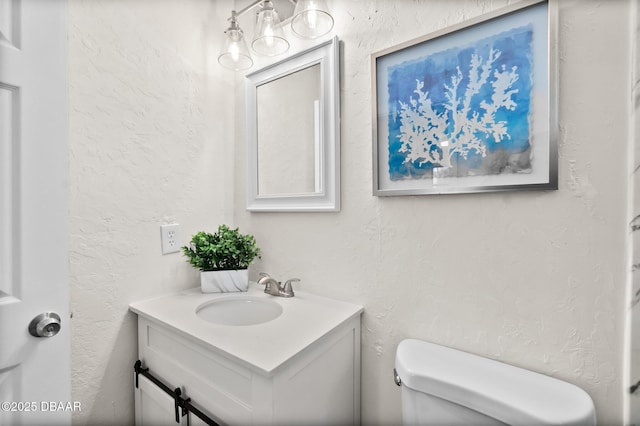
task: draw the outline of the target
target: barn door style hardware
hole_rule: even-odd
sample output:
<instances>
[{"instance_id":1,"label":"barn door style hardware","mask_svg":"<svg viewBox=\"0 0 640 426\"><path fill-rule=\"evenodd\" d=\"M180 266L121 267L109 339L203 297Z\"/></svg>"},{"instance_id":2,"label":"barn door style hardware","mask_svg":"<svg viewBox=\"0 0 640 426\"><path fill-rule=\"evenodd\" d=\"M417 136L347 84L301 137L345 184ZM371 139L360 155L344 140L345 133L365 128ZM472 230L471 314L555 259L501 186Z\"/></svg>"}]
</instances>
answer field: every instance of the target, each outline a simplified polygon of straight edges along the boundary
<instances>
[{"instance_id":1,"label":"barn door style hardware","mask_svg":"<svg viewBox=\"0 0 640 426\"><path fill-rule=\"evenodd\" d=\"M145 377L174 399L174 407L176 423L180 423L180 418L186 416L187 416L187 425L191 424L189 414L192 413L208 425L213 426L221 426L210 418L191 403L191 398L183 398L181 389L179 388L172 389L150 373L148 368L143 368L141 360L137 360L134 365L134 370L136 374L136 388L139 388L139 375L143 375Z\"/></svg>"}]
</instances>

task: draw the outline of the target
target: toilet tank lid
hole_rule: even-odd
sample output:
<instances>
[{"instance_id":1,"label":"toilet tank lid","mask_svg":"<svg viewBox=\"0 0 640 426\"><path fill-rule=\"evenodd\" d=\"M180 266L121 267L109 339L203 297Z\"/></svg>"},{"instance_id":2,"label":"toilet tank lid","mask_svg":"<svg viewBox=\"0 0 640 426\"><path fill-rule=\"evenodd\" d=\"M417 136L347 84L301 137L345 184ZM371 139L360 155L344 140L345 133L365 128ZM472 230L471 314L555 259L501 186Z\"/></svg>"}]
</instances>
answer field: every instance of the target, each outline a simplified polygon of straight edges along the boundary
<instances>
[{"instance_id":1,"label":"toilet tank lid","mask_svg":"<svg viewBox=\"0 0 640 426\"><path fill-rule=\"evenodd\" d=\"M586 392L575 385L544 375L475 355L431 343L413 339L402 340L397 349L395 367L403 385L414 390L435 396L467 407L508 424L571 425L595 425L595 412L592 400Z\"/></svg>"}]
</instances>

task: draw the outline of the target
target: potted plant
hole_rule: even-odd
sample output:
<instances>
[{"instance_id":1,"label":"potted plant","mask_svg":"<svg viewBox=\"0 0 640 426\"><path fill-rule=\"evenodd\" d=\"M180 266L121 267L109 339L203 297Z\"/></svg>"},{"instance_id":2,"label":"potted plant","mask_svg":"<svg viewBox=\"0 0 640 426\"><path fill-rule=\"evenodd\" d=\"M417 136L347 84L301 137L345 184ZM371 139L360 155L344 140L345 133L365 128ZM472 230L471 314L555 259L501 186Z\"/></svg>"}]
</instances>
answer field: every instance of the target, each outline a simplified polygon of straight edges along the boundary
<instances>
[{"instance_id":1,"label":"potted plant","mask_svg":"<svg viewBox=\"0 0 640 426\"><path fill-rule=\"evenodd\" d=\"M222 223L214 234L202 231L193 235L189 245L181 247L184 254L188 259L189 263L201 271L201 291L206 293L221 292L248 291L248 275L247 268L256 257L260 259L260 250L257 246L255 238L251 235L244 235L239 232L238 228L232 229Z\"/></svg>"}]
</instances>

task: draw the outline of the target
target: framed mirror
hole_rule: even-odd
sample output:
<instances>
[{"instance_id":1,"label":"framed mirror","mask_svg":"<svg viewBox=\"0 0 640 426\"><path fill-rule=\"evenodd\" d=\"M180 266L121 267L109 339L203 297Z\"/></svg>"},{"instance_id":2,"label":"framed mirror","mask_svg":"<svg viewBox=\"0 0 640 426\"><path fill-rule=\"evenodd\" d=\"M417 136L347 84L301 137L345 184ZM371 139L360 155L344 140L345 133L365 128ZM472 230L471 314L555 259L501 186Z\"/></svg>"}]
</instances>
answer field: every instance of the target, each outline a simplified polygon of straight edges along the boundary
<instances>
[{"instance_id":1,"label":"framed mirror","mask_svg":"<svg viewBox=\"0 0 640 426\"><path fill-rule=\"evenodd\" d=\"M245 80L246 100L248 171L247 209L251 211L340 211L340 205L340 155L339 61L339 40L335 37L328 41L247 75Z\"/></svg>"}]
</instances>

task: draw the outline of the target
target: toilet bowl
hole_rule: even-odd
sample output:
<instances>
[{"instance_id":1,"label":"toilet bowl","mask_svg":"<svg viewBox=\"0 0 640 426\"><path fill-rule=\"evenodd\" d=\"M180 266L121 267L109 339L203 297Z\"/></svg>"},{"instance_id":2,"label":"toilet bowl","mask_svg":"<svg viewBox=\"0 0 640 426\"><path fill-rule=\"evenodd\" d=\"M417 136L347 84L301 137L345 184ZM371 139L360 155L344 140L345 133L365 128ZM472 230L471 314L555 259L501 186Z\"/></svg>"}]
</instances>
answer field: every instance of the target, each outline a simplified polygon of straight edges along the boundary
<instances>
[{"instance_id":1,"label":"toilet bowl","mask_svg":"<svg viewBox=\"0 0 640 426\"><path fill-rule=\"evenodd\" d=\"M596 424L595 410L591 399L585 391L572 384L534 372L446 347L414 339L407 339L398 344L395 363L396 381L401 387L403 425L414 425L583 425L588 426Z\"/></svg>"}]
</instances>

